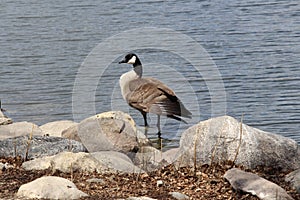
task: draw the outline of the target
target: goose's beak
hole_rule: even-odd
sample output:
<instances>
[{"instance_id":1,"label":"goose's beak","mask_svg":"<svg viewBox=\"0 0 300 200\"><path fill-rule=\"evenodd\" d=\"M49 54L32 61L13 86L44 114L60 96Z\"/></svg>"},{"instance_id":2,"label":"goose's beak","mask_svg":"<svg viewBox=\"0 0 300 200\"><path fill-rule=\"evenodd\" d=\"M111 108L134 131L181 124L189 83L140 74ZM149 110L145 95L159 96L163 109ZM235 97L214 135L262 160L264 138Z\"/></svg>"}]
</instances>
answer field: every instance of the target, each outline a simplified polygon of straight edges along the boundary
<instances>
[{"instance_id":1,"label":"goose's beak","mask_svg":"<svg viewBox=\"0 0 300 200\"><path fill-rule=\"evenodd\" d=\"M124 63L126 63L125 59L120 61L119 60L119 64Z\"/></svg>"}]
</instances>

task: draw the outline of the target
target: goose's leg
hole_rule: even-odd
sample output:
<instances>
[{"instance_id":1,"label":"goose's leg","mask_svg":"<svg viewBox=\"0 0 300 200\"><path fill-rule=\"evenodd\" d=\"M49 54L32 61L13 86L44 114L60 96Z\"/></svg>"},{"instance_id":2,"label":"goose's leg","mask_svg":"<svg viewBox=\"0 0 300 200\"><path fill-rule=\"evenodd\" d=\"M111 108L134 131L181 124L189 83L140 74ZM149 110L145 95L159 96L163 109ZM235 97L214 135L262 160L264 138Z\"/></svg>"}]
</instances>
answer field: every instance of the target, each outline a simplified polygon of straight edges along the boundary
<instances>
[{"instance_id":1,"label":"goose's leg","mask_svg":"<svg viewBox=\"0 0 300 200\"><path fill-rule=\"evenodd\" d=\"M160 115L157 115L157 125L159 138L161 136L161 132L160 123Z\"/></svg>"},{"instance_id":2,"label":"goose's leg","mask_svg":"<svg viewBox=\"0 0 300 200\"><path fill-rule=\"evenodd\" d=\"M144 120L145 127L149 127L148 123L147 122L147 113L145 112L141 112L143 116Z\"/></svg>"},{"instance_id":3,"label":"goose's leg","mask_svg":"<svg viewBox=\"0 0 300 200\"><path fill-rule=\"evenodd\" d=\"M147 113L142 111L141 110L142 117L143 115L145 129L145 133L144 133L146 136L147 138L148 131L149 125L148 127L147 118Z\"/></svg>"}]
</instances>

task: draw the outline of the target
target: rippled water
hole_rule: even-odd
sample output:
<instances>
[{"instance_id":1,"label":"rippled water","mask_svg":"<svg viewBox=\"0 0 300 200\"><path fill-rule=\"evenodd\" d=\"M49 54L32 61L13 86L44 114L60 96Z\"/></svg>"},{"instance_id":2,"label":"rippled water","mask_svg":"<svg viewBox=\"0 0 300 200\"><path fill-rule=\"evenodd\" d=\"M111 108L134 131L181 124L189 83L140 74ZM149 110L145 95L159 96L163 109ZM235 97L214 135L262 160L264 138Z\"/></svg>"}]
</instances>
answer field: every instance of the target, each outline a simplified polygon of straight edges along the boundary
<instances>
[{"instance_id":1,"label":"rippled water","mask_svg":"<svg viewBox=\"0 0 300 200\"><path fill-rule=\"evenodd\" d=\"M212 91L209 87L209 80L184 58L171 52L158 49L134 49L140 56L145 66L145 74L158 78L172 87L188 108L193 112L194 116L189 125L179 126L176 121L163 119L165 138L176 140L169 145L177 145L180 134L181 130L197 122L222 113L224 108L227 114L239 119L244 115L244 122L257 128L290 137L300 142L300 27L300 5L298 1L239 1L235 0L223 1L195 1L189 2L179 1L121 1L117 3L108 1L52 1L19 0L2 2L0 9L0 99L9 116L16 121L31 121L41 125L47 122L64 119L73 120L72 97L76 76L81 64L96 45L115 35L128 30L145 27L168 28L192 38L206 50L216 65L225 87L226 98L211 98ZM95 93L96 112L118 109L129 112L139 124L143 123L139 113L129 108L119 95L118 77L131 68L125 64L121 66L116 63L126 52L117 55L108 66L98 83ZM216 102L227 107L220 107L220 113L213 111L212 107ZM155 126L155 116L151 116L151 124ZM82 116L89 112L82 109ZM185 46L192 55L192 50ZM202 73L207 69L201 67ZM200 52L194 52L195 56ZM149 132L155 133L154 129Z\"/></svg>"}]
</instances>

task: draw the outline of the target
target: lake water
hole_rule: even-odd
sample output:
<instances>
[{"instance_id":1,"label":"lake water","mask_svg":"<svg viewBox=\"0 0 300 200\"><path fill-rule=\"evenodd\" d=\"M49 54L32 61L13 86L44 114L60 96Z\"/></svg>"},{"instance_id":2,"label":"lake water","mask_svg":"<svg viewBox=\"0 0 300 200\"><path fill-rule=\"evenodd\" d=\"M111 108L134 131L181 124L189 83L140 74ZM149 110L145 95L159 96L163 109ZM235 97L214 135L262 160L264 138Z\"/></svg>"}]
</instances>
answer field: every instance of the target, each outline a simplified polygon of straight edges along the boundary
<instances>
[{"instance_id":1,"label":"lake water","mask_svg":"<svg viewBox=\"0 0 300 200\"><path fill-rule=\"evenodd\" d=\"M117 62L128 52L124 52L110 39L121 37L123 33L135 29L142 30L151 27L155 30L167 29L191 38L205 50L215 64L215 71L210 67L197 68L184 56L176 54L176 50L183 52L192 58L198 57L199 51L194 50L191 45L183 45L175 40L174 47L168 46L174 50L159 49L155 45L150 48L141 48L141 38L149 39L147 32L142 35L133 35L127 41L122 38L123 45L130 44L128 50L138 53L145 67L145 75L158 78L169 85L193 114L193 118L188 125L180 124L173 120L163 118L163 137L170 140L168 146L176 146L182 130L200 121L216 116L227 114L239 120L243 117L244 123L260 129L293 138L300 143L300 3L296 0L267 1L251 0L239 1L235 0L223 1L125 1L114 2L108 1L79 1L75 0L55 1L19 0L9 1L1 2L0 14L0 99L9 116L16 121L30 121L40 125L52 121L66 119L79 121L90 114L119 109L130 113L139 125L144 124L140 113L128 107L120 95L118 79L121 74L131 69L129 65L118 65ZM107 63L99 57L95 62L107 66L100 78L95 72L90 75L90 81L96 80L96 88L88 94L96 99L92 102L82 94L82 101L74 102L74 87L83 62L91 60L90 53L98 45L109 39L111 43L101 49L104 58L111 55L114 59ZM150 136L155 138L155 116L150 116L151 122ZM85 104L94 103L95 110L86 108ZM215 83L219 81L216 88L212 88L211 83ZM156 39L166 38L163 33ZM115 51L110 50L116 46Z\"/></svg>"}]
</instances>

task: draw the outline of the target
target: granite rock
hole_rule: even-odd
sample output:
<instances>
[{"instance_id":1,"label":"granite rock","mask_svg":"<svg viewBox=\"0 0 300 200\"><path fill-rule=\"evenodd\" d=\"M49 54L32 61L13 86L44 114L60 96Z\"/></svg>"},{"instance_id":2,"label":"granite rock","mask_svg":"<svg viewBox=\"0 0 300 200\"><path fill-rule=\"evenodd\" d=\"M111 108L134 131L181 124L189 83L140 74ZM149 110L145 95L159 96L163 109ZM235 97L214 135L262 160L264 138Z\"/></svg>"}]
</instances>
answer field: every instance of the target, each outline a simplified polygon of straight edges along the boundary
<instances>
[{"instance_id":1,"label":"granite rock","mask_svg":"<svg viewBox=\"0 0 300 200\"><path fill-rule=\"evenodd\" d=\"M28 136L22 136L14 138L9 138L4 140L0 140L0 157L9 157L20 156L24 158L26 157L26 151L28 160L29 159L58 154L59 153L64 151L79 152L87 152L86 148L79 142L72 140L67 139L58 137L40 136L32 136L32 139Z\"/></svg>"},{"instance_id":2,"label":"granite rock","mask_svg":"<svg viewBox=\"0 0 300 200\"><path fill-rule=\"evenodd\" d=\"M82 191L78 190L74 183L64 178L53 176L45 176L23 185L18 189L17 195L18 197L42 199L79 199L82 197L87 197L88 195Z\"/></svg>"},{"instance_id":3,"label":"granite rock","mask_svg":"<svg viewBox=\"0 0 300 200\"><path fill-rule=\"evenodd\" d=\"M75 124L71 126L63 131L62 132L62 137L69 139L75 140L81 142L80 137L78 135L78 124Z\"/></svg>"},{"instance_id":4,"label":"granite rock","mask_svg":"<svg viewBox=\"0 0 300 200\"><path fill-rule=\"evenodd\" d=\"M43 133L42 131L36 124L28 122L18 122L14 123L6 125L1 125L0 128L0 140L3 140L8 138L12 138L20 136L29 135L43 135Z\"/></svg>"},{"instance_id":5,"label":"granite rock","mask_svg":"<svg viewBox=\"0 0 300 200\"><path fill-rule=\"evenodd\" d=\"M67 152L63 152L53 156L48 156L28 161L23 163L22 166L25 170L41 170L50 169L54 171L60 171L65 173L69 173L77 171L84 172L95 172L102 173L111 172L109 173L118 172L126 172L128 173L143 172L142 170L135 166L132 162L126 155L119 152L107 151L100 152L88 153L81 152L77 153Z\"/></svg>"},{"instance_id":6,"label":"granite rock","mask_svg":"<svg viewBox=\"0 0 300 200\"><path fill-rule=\"evenodd\" d=\"M252 169L260 165L276 167L285 170L293 170L300 167L300 150L296 141L279 135L267 132L242 124L235 119L229 116L222 116L203 121L191 127L184 132L180 140L180 148L178 154L177 160L179 164L193 166L196 155L196 162L202 164L221 163L228 160L235 161L236 164L240 164Z\"/></svg>"},{"instance_id":7,"label":"granite rock","mask_svg":"<svg viewBox=\"0 0 300 200\"><path fill-rule=\"evenodd\" d=\"M171 149L165 152L163 152L151 146L142 146L136 154L135 152L134 160L133 158L135 164L141 168L146 171L152 171L160 168L167 165L171 164L174 160L177 154L178 148Z\"/></svg>"},{"instance_id":8,"label":"granite rock","mask_svg":"<svg viewBox=\"0 0 300 200\"><path fill-rule=\"evenodd\" d=\"M72 126L78 124L78 123L68 120L62 120L60 121L55 121L47 123L41 126L40 127L40 128L43 132L44 135L51 136L62 137L62 132Z\"/></svg>"},{"instance_id":9,"label":"granite rock","mask_svg":"<svg viewBox=\"0 0 300 200\"><path fill-rule=\"evenodd\" d=\"M298 169L286 175L285 180L285 181L290 183L293 188L300 194L300 169Z\"/></svg>"},{"instance_id":10,"label":"granite rock","mask_svg":"<svg viewBox=\"0 0 300 200\"><path fill-rule=\"evenodd\" d=\"M86 119L81 122L78 126L78 135L83 144L85 145L89 152L106 151L120 151L125 153L130 152L136 152L139 148L139 146L149 142L145 135L139 134L136 128L135 122L133 120L129 115L124 113L120 111L112 111L99 114Z\"/></svg>"},{"instance_id":11,"label":"granite rock","mask_svg":"<svg viewBox=\"0 0 300 200\"><path fill-rule=\"evenodd\" d=\"M271 182L263 178L262 178L255 174L248 172L246 172L236 168L232 168L225 173L224 178L228 180L233 188L236 190L239 190L250 193L257 196L258 197L263 200L279 200L277 199L286 200L293 200L293 198L287 194L287 192L282 188L274 183Z\"/></svg>"}]
</instances>

